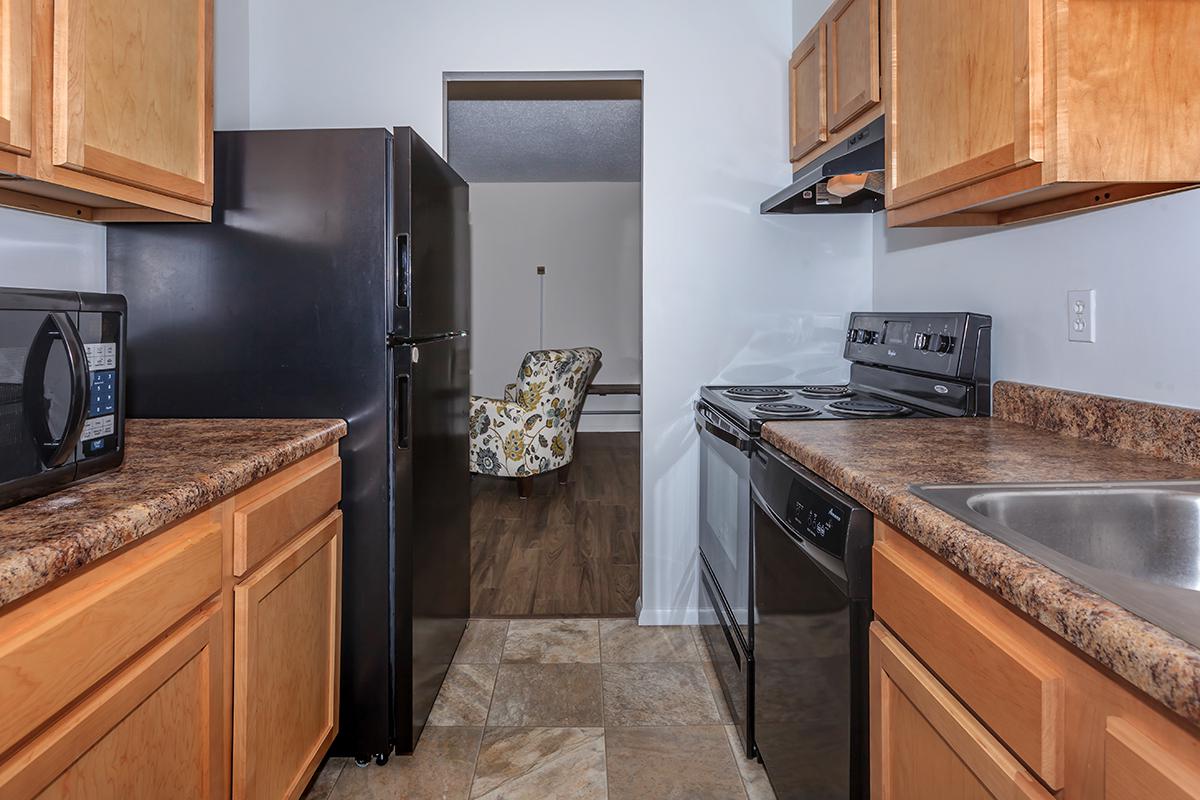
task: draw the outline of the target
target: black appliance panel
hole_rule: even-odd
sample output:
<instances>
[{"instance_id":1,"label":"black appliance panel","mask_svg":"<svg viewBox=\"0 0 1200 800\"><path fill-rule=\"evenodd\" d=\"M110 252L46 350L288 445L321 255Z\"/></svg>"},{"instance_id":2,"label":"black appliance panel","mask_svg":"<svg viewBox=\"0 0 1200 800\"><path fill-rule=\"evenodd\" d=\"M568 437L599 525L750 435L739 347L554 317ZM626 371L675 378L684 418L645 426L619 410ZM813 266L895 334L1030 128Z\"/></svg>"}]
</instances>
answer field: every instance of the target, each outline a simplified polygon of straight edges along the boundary
<instances>
[{"instance_id":1,"label":"black appliance panel","mask_svg":"<svg viewBox=\"0 0 1200 800\"><path fill-rule=\"evenodd\" d=\"M851 315L844 353L845 358L858 363L872 364L961 380L972 380L991 371L989 365L976 362L988 358L990 347L991 316L970 313L910 313L857 312Z\"/></svg>"},{"instance_id":2,"label":"black appliance panel","mask_svg":"<svg viewBox=\"0 0 1200 800\"><path fill-rule=\"evenodd\" d=\"M396 128L395 133L395 264L395 290L392 294L396 310L394 333L400 337L419 339L468 330L470 317L470 300L468 184L426 143L409 128Z\"/></svg>"},{"instance_id":3,"label":"black appliance panel","mask_svg":"<svg viewBox=\"0 0 1200 800\"><path fill-rule=\"evenodd\" d=\"M870 618L869 569L871 518L867 511L762 442L752 466L755 565L754 740L778 798L866 798L869 787L869 740L867 632ZM826 548L814 546L816 540L829 541L808 523L814 516L821 520L843 517L849 524L835 526L844 533L843 557L834 557Z\"/></svg>"},{"instance_id":4,"label":"black appliance panel","mask_svg":"<svg viewBox=\"0 0 1200 800\"><path fill-rule=\"evenodd\" d=\"M395 405L393 428L395 484L397 623L396 664L412 664L411 691L396 693L397 752L409 752L415 747L462 637L469 614L470 491L467 418L470 356L469 337L456 336L395 348Z\"/></svg>"},{"instance_id":5,"label":"black appliance panel","mask_svg":"<svg viewBox=\"0 0 1200 800\"><path fill-rule=\"evenodd\" d=\"M727 603L737 636L741 637L743 650L752 648L750 628L750 590L752 567L750 524L750 454L754 440L706 404L698 403L695 408L695 421L701 437L700 460L700 504L699 549Z\"/></svg>"},{"instance_id":6,"label":"black appliance panel","mask_svg":"<svg viewBox=\"0 0 1200 800\"><path fill-rule=\"evenodd\" d=\"M707 650L744 752L748 759L756 754L753 741L754 687L754 661L729 611L728 606L705 559L701 555L700 562L699 626L704 646Z\"/></svg>"}]
</instances>

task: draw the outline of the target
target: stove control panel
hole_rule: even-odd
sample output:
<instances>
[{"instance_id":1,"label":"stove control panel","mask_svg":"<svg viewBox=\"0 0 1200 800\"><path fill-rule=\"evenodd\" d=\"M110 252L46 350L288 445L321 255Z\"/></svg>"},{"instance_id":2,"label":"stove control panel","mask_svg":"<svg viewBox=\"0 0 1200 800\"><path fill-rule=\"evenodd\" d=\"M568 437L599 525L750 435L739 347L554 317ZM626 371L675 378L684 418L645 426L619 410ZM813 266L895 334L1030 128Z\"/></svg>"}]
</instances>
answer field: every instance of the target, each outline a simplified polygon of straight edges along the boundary
<instances>
[{"instance_id":1,"label":"stove control panel","mask_svg":"<svg viewBox=\"0 0 1200 800\"><path fill-rule=\"evenodd\" d=\"M963 380L971 380L990 370L990 336L991 320L989 316L970 313L899 313L861 312L852 315L844 353L845 357L854 362L885 366Z\"/></svg>"}]
</instances>

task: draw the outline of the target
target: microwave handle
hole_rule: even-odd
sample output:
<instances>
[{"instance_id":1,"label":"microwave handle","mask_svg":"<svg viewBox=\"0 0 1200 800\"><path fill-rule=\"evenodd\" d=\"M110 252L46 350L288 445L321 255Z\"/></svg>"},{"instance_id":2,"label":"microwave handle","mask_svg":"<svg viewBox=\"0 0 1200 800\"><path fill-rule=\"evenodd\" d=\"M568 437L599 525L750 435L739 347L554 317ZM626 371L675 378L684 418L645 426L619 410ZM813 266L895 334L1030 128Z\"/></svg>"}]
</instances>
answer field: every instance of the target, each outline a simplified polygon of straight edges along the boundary
<instances>
[{"instance_id":1,"label":"microwave handle","mask_svg":"<svg viewBox=\"0 0 1200 800\"><path fill-rule=\"evenodd\" d=\"M36 334L27 359L24 380L25 391L24 406L27 420L33 432L40 459L47 468L60 466L69 459L78 443L86 417L88 393L88 373L85 347L74 323L68 313L56 312L48 315ZM71 393L67 421L61 438L55 440L50 431L46 410L43 406L46 370L53 344L61 339L67 353L71 384Z\"/></svg>"}]
</instances>

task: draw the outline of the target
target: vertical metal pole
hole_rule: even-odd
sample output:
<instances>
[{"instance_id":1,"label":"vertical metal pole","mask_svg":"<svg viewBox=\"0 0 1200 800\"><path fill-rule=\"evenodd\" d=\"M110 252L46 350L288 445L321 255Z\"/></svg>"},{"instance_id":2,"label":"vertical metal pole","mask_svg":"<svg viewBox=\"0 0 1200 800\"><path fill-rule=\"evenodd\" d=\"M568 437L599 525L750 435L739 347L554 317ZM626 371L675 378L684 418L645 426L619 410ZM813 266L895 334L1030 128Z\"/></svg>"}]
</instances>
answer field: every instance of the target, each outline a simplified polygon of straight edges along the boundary
<instances>
[{"instance_id":1,"label":"vertical metal pole","mask_svg":"<svg viewBox=\"0 0 1200 800\"><path fill-rule=\"evenodd\" d=\"M545 319L544 296L544 283L546 268L543 264L536 267L539 280L539 350L545 349L544 338L544 323Z\"/></svg>"}]
</instances>

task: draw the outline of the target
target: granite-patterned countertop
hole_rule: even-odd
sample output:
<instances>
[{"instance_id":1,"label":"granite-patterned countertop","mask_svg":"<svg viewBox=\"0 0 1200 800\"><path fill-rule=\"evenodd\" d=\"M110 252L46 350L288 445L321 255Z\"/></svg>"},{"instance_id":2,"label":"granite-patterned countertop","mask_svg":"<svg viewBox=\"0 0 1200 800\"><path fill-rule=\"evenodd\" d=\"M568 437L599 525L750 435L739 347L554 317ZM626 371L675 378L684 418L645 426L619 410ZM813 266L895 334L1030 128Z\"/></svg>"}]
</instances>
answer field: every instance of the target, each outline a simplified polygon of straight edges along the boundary
<instances>
[{"instance_id":1,"label":"granite-patterned countertop","mask_svg":"<svg viewBox=\"0 0 1200 800\"><path fill-rule=\"evenodd\" d=\"M335 419L171 420L130 419L126 428L126 457L121 467L81 484L0 511L0 607L45 586L134 541L238 491L254 481L338 441L346 432L346 423Z\"/></svg>"},{"instance_id":2,"label":"granite-patterned countertop","mask_svg":"<svg viewBox=\"0 0 1200 800\"><path fill-rule=\"evenodd\" d=\"M909 484L1054 481L1159 480L1200 477L1200 467L1169 461L996 418L797 422L772 422L763 426L764 439L867 506L878 517L896 527L959 570L1192 723L1200 726L1200 650L909 493Z\"/></svg>"}]
</instances>

